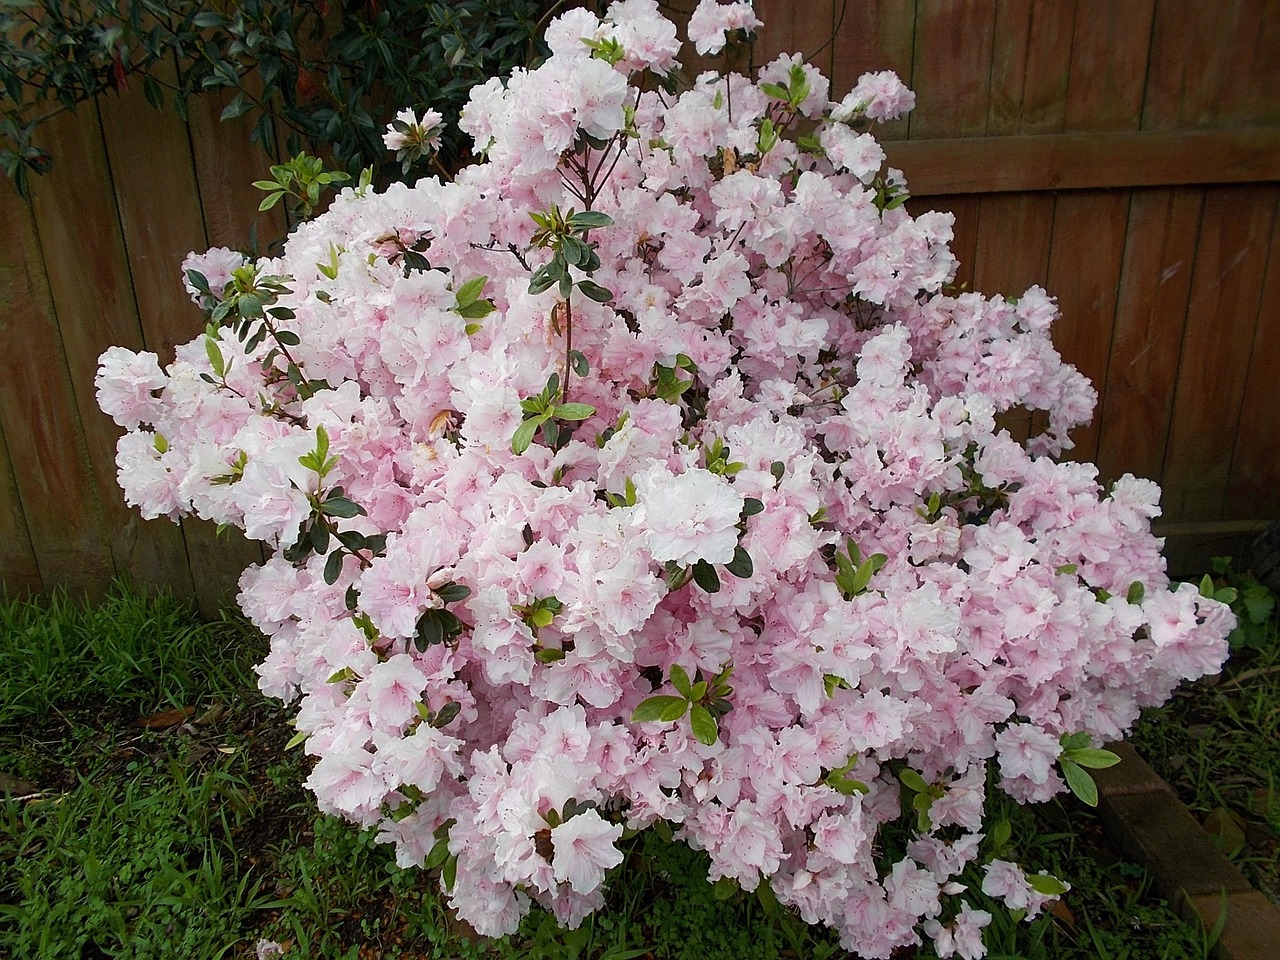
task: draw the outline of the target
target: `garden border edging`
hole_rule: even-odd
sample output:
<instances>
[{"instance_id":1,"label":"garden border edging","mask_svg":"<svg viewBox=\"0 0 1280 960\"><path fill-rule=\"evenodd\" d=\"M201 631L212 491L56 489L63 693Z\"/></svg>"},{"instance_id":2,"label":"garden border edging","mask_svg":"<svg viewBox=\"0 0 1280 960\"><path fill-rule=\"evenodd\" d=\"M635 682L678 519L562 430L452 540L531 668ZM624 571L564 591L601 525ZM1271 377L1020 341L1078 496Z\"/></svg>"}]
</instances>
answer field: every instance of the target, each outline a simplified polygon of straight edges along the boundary
<instances>
[{"instance_id":1,"label":"garden border edging","mask_svg":"<svg viewBox=\"0 0 1280 960\"><path fill-rule=\"evenodd\" d=\"M1107 834L1125 856L1145 866L1152 875L1154 888L1185 920L1202 924L1207 931L1216 928L1225 905L1226 914L1220 935L1212 952L1220 960L1274 960L1280 950L1280 910L1265 895L1254 889L1236 867L1214 843L1170 787L1128 743L1115 743L1107 746L1122 758L1120 764L1093 772L1099 791L1099 811Z\"/></svg>"}]
</instances>

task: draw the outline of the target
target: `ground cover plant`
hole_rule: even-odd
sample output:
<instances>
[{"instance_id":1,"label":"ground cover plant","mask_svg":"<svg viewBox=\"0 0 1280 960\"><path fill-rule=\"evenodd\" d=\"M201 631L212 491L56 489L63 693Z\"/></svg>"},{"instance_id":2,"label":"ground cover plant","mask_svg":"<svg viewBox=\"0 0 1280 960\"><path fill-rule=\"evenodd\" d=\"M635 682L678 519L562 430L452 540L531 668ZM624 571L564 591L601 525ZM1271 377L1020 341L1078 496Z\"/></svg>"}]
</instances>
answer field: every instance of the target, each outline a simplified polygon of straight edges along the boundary
<instances>
[{"instance_id":1,"label":"ground cover plant","mask_svg":"<svg viewBox=\"0 0 1280 960\"><path fill-rule=\"evenodd\" d=\"M833 938L756 895L706 883L707 856L649 834L627 842L628 866L609 888L607 908L574 931L562 931L549 916L530 916L514 936L478 943L448 915L437 890L415 870L401 870L375 833L317 813L301 785L311 764L299 750L285 749L293 731L283 710L258 694L248 665L265 652L266 640L234 621L210 625L167 597L145 598L120 590L103 604L9 603L0 606L0 660L20 667L0 675L0 702L9 707L0 732L0 953L18 960L97 957L250 958L273 943L295 958L432 958L436 960L622 960L629 955L657 960L846 959ZM1076 802L1025 807L993 794L997 816L1010 819L1010 843L1031 867L1069 878L1073 888L1058 908L1024 924L1000 917L987 934L993 956L1078 960L1114 957L1185 959L1205 957L1205 937L1145 894L1142 871L1117 859L1101 841L1096 819ZM30 689L46 689L50 695L27 699Z\"/></svg>"},{"instance_id":2,"label":"ground cover plant","mask_svg":"<svg viewBox=\"0 0 1280 960\"><path fill-rule=\"evenodd\" d=\"M911 108L912 96L892 74L867 74L838 102L817 70L785 55L751 76L705 74L681 93L672 82L680 43L652 0L622 0L599 16L576 9L550 23L546 63L475 88L459 122L484 160L445 184L434 178L376 193L364 181L292 235L279 259L248 262L226 250L188 259L187 279L209 325L163 372L155 355L109 349L98 380L100 404L126 429L117 457L126 498L150 517L194 512L269 543L275 556L242 579L241 607L272 640L259 672L263 691L296 705L297 740L316 761L307 782L323 810L375 829L402 865L433 870L456 913L487 937L515 934L535 901L571 930L606 904L607 879L628 860L629 842L650 832L705 853L710 880L776 901L868 958L930 941L941 956L981 957L994 902L1031 921L1067 886L1010 858L987 784L1020 801L1045 801L1066 790L1095 802L1089 770L1116 760L1102 748L1179 682L1217 670L1235 620L1225 604L1190 585L1170 586L1148 521L1159 512L1156 485L1127 476L1103 491L1092 465L1054 462L1096 395L1050 344L1053 301L1036 287L1017 299L951 293L950 215L906 213L904 183L867 130ZM710 54L759 25L748 4L699 4L689 38ZM387 130L386 145L408 164L434 150L441 117L407 112ZM1014 404L1048 412L1048 429L1021 446L996 422Z\"/></svg>"}]
</instances>

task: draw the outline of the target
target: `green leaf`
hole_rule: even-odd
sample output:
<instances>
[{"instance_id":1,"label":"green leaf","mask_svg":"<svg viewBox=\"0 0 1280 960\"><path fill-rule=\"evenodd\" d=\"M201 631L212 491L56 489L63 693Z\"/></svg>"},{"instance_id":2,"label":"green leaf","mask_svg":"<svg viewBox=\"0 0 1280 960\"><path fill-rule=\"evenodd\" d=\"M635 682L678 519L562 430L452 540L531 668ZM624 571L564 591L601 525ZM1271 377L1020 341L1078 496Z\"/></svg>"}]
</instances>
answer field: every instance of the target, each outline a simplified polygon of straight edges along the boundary
<instances>
[{"instance_id":1,"label":"green leaf","mask_svg":"<svg viewBox=\"0 0 1280 960\"><path fill-rule=\"evenodd\" d=\"M445 638L444 621L439 615L440 611L433 609L427 609L419 618L416 625L415 644L420 651L424 651L430 646L443 642Z\"/></svg>"},{"instance_id":2,"label":"green leaf","mask_svg":"<svg viewBox=\"0 0 1280 960\"><path fill-rule=\"evenodd\" d=\"M334 551L327 559L323 573L323 577L326 584L331 585L335 583L339 577L343 566L343 558L344 554L340 551Z\"/></svg>"},{"instance_id":3,"label":"green leaf","mask_svg":"<svg viewBox=\"0 0 1280 960\"><path fill-rule=\"evenodd\" d=\"M899 773L899 778L901 782L911 790L917 793L924 793L928 791L929 787L923 776L913 769L905 766Z\"/></svg>"},{"instance_id":4,"label":"green leaf","mask_svg":"<svg viewBox=\"0 0 1280 960\"><path fill-rule=\"evenodd\" d=\"M1072 749L1065 752L1064 756L1072 762L1082 767L1097 769L1104 769L1118 764L1121 758L1113 752L1103 749L1085 747Z\"/></svg>"},{"instance_id":5,"label":"green leaf","mask_svg":"<svg viewBox=\"0 0 1280 960\"><path fill-rule=\"evenodd\" d=\"M483 291L488 279L488 276L478 276L467 281L458 288L455 294L458 304L463 306L476 302Z\"/></svg>"},{"instance_id":6,"label":"green leaf","mask_svg":"<svg viewBox=\"0 0 1280 960\"><path fill-rule=\"evenodd\" d=\"M495 310L494 304L487 300L481 300L459 306L456 311L463 319L473 320L477 320L485 318Z\"/></svg>"},{"instance_id":7,"label":"green leaf","mask_svg":"<svg viewBox=\"0 0 1280 960\"><path fill-rule=\"evenodd\" d=\"M683 697L664 695L648 697L636 706L631 718L632 723L640 723L679 719L687 709L688 703ZM671 715L677 708L679 712Z\"/></svg>"},{"instance_id":8,"label":"green leaf","mask_svg":"<svg viewBox=\"0 0 1280 960\"><path fill-rule=\"evenodd\" d=\"M205 344L206 354L215 375L220 379L224 378L225 374L225 362L217 341L214 337L206 335L205 340Z\"/></svg>"},{"instance_id":9,"label":"green leaf","mask_svg":"<svg viewBox=\"0 0 1280 960\"><path fill-rule=\"evenodd\" d=\"M598 211L583 211L574 214L568 221L570 227L579 230L604 227L612 225L614 221L609 215Z\"/></svg>"},{"instance_id":10,"label":"green leaf","mask_svg":"<svg viewBox=\"0 0 1280 960\"><path fill-rule=\"evenodd\" d=\"M1143 601L1145 594L1145 587L1141 581L1134 581L1129 587L1126 596L1127 602L1131 604L1139 604Z\"/></svg>"},{"instance_id":11,"label":"green leaf","mask_svg":"<svg viewBox=\"0 0 1280 960\"><path fill-rule=\"evenodd\" d=\"M726 571L736 577L745 579L751 577L753 573L753 565L750 554L740 545L735 548L734 556L725 567Z\"/></svg>"},{"instance_id":12,"label":"green leaf","mask_svg":"<svg viewBox=\"0 0 1280 960\"><path fill-rule=\"evenodd\" d=\"M423 866L427 869L436 869L442 866L449 857L448 837L437 840L424 860Z\"/></svg>"},{"instance_id":13,"label":"green leaf","mask_svg":"<svg viewBox=\"0 0 1280 960\"><path fill-rule=\"evenodd\" d=\"M366 513L363 507L344 497L336 496L325 500L320 506L321 512L329 516L345 519L349 519Z\"/></svg>"},{"instance_id":14,"label":"green leaf","mask_svg":"<svg viewBox=\"0 0 1280 960\"><path fill-rule=\"evenodd\" d=\"M461 704L456 701L448 701L439 710L431 722L431 726L438 729L445 727L457 717L461 711Z\"/></svg>"},{"instance_id":15,"label":"green leaf","mask_svg":"<svg viewBox=\"0 0 1280 960\"><path fill-rule=\"evenodd\" d=\"M442 868L442 881L446 890L451 891L456 881L457 867L457 855L450 855L446 860Z\"/></svg>"},{"instance_id":16,"label":"green leaf","mask_svg":"<svg viewBox=\"0 0 1280 960\"><path fill-rule=\"evenodd\" d=\"M540 663L547 664L560 661L566 658L564 650L557 648L546 648L535 651L535 660Z\"/></svg>"},{"instance_id":17,"label":"green leaf","mask_svg":"<svg viewBox=\"0 0 1280 960\"><path fill-rule=\"evenodd\" d=\"M600 303L605 303L612 299L613 295L612 291L588 279L583 279L577 283L578 288L589 298Z\"/></svg>"},{"instance_id":18,"label":"green leaf","mask_svg":"<svg viewBox=\"0 0 1280 960\"><path fill-rule=\"evenodd\" d=\"M306 742L308 736L307 732L299 731L286 743L285 748L286 751L294 748Z\"/></svg>"},{"instance_id":19,"label":"green leaf","mask_svg":"<svg viewBox=\"0 0 1280 960\"><path fill-rule=\"evenodd\" d=\"M697 740L701 743L709 746L717 742L718 734L718 725L715 719L707 709L700 704L693 704L690 710L690 722L692 730Z\"/></svg>"},{"instance_id":20,"label":"green leaf","mask_svg":"<svg viewBox=\"0 0 1280 960\"><path fill-rule=\"evenodd\" d=\"M1055 897L1067 892L1070 888L1056 877L1046 874L1026 874L1026 881L1035 891L1045 896Z\"/></svg>"},{"instance_id":21,"label":"green leaf","mask_svg":"<svg viewBox=\"0 0 1280 960\"><path fill-rule=\"evenodd\" d=\"M472 593L471 589L465 585L454 582L449 582L434 591L444 604L459 602L468 598Z\"/></svg>"},{"instance_id":22,"label":"green leaf","mask_svg":"<svg viewBox=\"0 0 1280 960\"><path fill-rule=\"evenodd\" d=\"M589 365L587 359L583 353L577 350L571 350L569 354L570 366L574 373L580 377L586 377L589 372Z\"/></svg>"},{"instance_id":23,"label":"green leaf","mask_svg":"<svg viewBox=\"0 0 1280 960\"><path fill-rule=\"evenodd\" d=\"M693 567L693 578L696 584L706 593L717 593L720 589L720 583L719 578L713 566L705 560L698 560Z\"/></svg>"},{"instance_id":24,"label":"green leaf","mask_svg":"<svg viewBox=\"0 0 1280 960\"><path fill-rule=\"evenodd\" d=\"M537 430L543 421L543 417L533 417L524 421L517 429L512 437L511 449L514 454L518 455L522 454L528 449Z\"/></svg>"},{"instance_id":25,"label":"green leaf","mask_svg":"<svg viewBox=\"0 0 1280 960\"><path fill-rule=\"evenodd\" d=\"M1074 762L1064 756L1059 758L1059 765L1062 771L1065 782L1072 792L1082 801L1090 806L1098 806L1098 793L1096 784L1088 773Z\"/></svg>"},{"instance_id":26,"label":"green leaf","mask_svg":"<svg viewBox=\"0 0 1280 960\"><path fill-rule=\"evenodd\" d=\"M771 98L784 101L788 101L790 97L789 91L783 86L775 83L765 82L759 85L762 92Z\"/></svg>"},{"instance_id":27,"label":"green leaf","mask_svg":"<svg viewBox=\"0 0 1280 960\"><path fill-rule=\"evenodd\" d=\"M740 517L747 518L763 512L764 508L763 502L757 498L751 497L745 497Z\"/></svg>"},{"instance_id":28,"label":"green leaf","mask_svg":"<svg viewBox=\"0 0 1280 960\"><path fill-rule=\"evenodd\" d=\"M693 699L692 694L692 684L689 675L680 664L673 664L670 670L670 677L672 684L681 695L686 699Z\"/></svg>"},{"instance_id":29,"label":"green leaf","mask_svg":"<svg viewBox=\"0 0 1280 960\"><path fill-rule=\"evenodd\" d=\"M556 406L554 416L558 419L572 421L584 421L596 413L596 408L588 404L578 403L564 403Z\"/></svg>"}]
</instances>

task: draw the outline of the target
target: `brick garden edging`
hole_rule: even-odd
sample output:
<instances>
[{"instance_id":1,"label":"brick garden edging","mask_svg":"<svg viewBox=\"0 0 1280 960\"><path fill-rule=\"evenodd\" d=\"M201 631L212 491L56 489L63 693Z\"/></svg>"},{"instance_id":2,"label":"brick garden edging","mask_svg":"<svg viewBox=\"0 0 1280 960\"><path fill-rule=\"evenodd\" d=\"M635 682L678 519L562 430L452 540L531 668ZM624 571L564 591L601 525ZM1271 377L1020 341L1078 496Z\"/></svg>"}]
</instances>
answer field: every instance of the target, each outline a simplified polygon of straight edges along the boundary
<instances>
[{"instance_id":1,"label":"brick garden edging","mask_svg":"<svg viewBox=\"0 0 1280 960\"><path fill-rule=\"evenodd\" d=\"M1225 903L1226 920L1213 954L1220 960L1276 960L1280 955L1280 910L1263 894L1255 890L1206 833L1164 780L1126 743L1108 745L1123 761L1109 769L1092 771L1099 788L1099 809L1106 831L1125 856L1149 869L1155 891L1166 899L1185 920L1201 922L1206 929L1214 929Z\"/></svg>"}]
</instances>

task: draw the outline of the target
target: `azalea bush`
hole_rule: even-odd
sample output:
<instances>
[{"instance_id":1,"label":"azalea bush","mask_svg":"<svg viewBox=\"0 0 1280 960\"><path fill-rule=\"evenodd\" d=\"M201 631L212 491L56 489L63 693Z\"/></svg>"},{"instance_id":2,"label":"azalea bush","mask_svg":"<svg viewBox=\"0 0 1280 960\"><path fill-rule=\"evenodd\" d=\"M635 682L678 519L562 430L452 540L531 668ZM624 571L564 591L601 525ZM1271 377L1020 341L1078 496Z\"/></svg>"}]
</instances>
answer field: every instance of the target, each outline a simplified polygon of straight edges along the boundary
<instances>
[{"instance_id":1,"label":"azalea bush","mask_svg":"<svg viewBox=\"0 0 1280 960\"><path fill-rule=\"evenodd\" d=\"M459 122L483 160L449 181L346 189L325 214L294 231L280 258L250 262L225 249L188 258L186 279L209 324L162 372L155 355L113 348L102 356L99 402L125 429L117 458L125 497L147 517L201 515L271 545L274 557L244 573L240 604L272 642L259 676L265 693L297 704L297 736L316 763L307 782L322 809L377 829L402 866L435 869L458 914L487 936L511 932L534 901L571 927L600 905L624 837L650 829L708 852L712 879L767 894L869 958L930 937L939 956L980 957L988 914L966 900L975 887L1028 918L1067 886L1007 857L1008 830L983 817L988 780L1021 802L1095 792L1087 770L1115 759L1102 749L1182 680L1218 670L1233 621L1229 608L1185 584L1171 590L1149 521L1159 513L1157 486L1128 475L1103 491L1094 465L1054 460L1094 407L1095 391L1051 346L1054 301L1037 287L1017 299L952 293L951 215L907 213L904 176L889 169L870 128L911 108L913 97L891 73L870 73L837 102L825 77L795 56L781 56L753 76L705 74L675 93L678 35L652 0L618 0L601 16L573 9L549 24L545 64L474 88ZM748 4L701 2L688 27L698 51L711 54L759 26ZM385 136L403 163L430 154L440 119L404 113ZM1017 405L1047 412L1047 429L1023 445L997 426L996 415Z\"/></svg>"}]
</instances>

